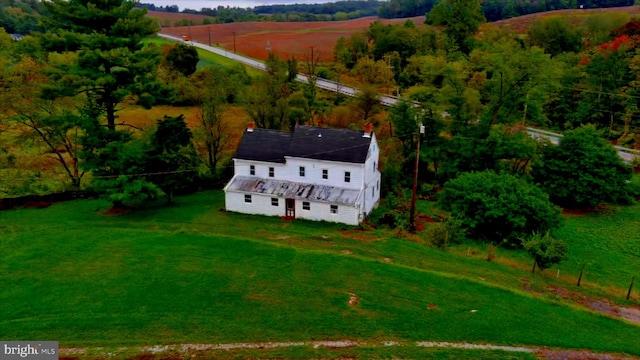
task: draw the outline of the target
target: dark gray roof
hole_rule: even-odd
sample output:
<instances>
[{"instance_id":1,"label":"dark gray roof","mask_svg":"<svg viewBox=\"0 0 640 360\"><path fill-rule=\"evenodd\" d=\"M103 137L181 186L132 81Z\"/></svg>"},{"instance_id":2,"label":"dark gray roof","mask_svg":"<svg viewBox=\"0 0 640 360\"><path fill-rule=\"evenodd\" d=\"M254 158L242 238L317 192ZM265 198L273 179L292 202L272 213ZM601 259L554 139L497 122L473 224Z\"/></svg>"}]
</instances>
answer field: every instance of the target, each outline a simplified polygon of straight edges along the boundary
<instances>
[{"instance_id":1,"label":"dark gray roof","mask_svg":"<svg viewBox=\"0 0 640 360\"><path fill-rule=\"evenodd\" d=\"M239 159L252 160L270 162L285 163L284 157L291 141L291 133L282 131L262 129L254 129L250 132L246 130L239 144L235 157Z\"/></svg>"},{"instance_id":2,"label":"dark gray roof","mask_svg":"<svg viewBox=\"0 0 640 360\"><path fill-rule=\"evenodd\" d=\"M372 137L363 137L364 131L345 129L323 128L307 126L296 126L293 133L261 129L255 129L251 132L245 132L239 145L235 158L249 160L254 160L272 162L284 162L284 156L353 163L365 163Z\"/></svg>"},{"instance_id":3,"label":"dark gray roof","mask_svg":"<svg viewBox=\"0 0 640 360\"><path fill-rule=\"evenodd\" d=\"M234 191L246 193L254 193L266 195L278 196L284 198L293 198L305 200L326 202L331 203L336 203L353 206L357 205L360 201L361 189L349 189L332 186L301 183L289 181L242 176L238 176L233 178L232 182L226 187L225 191Z\"/></svg>"}]
</instances>

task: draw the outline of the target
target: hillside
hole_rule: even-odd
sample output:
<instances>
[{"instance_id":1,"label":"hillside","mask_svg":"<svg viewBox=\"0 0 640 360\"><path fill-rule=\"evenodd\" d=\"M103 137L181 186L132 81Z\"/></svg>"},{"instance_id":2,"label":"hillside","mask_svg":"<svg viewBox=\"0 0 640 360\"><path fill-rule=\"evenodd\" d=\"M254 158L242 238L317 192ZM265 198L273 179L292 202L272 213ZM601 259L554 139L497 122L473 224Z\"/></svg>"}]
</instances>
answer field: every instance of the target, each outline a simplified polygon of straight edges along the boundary
<instances>
[{"instance_id":1,"label":"hillside","mask_svg":"<svg viewBox=\"0 0 640 360\"><path fill-rule=\"evenodd\" d=\"M380 19L376 17L366 17L352 20L324 22L248 22L224 24L202 25L186 27L165 27L160 31L165 34L176 36L190 36L194 41L207 44L211 35L211 43L233 51L235 38L236 51L257 59L267 59L267 53L266 47L268 42L275 54L283 58L294 56L299 59L303 59L309 54L310 48L314 47L315 54L320 56L320 62L326 62L333 61L333 49L338 39L343 36L347 37L356 31L366 30L373 21L380 21L385 24L401 24L408 20L412 21L416 24L424 24L424 16L407 19ZM161 15L166 13L157 13Z\"/></svg>"},{"instance_id":2,"label":"hillside","mask_svg":"<svg viewBox=\"0 0 640 360\"><path fill-rule=\"evenodd\" d=\"M222 191L210 191L179 198L176 206L152 206L117 215L108 210L108 203L98 200L82 200L56 204L44 209L26 209L2 212L0 223L4 236L0 248L0 282L16 285L1 288L0 297L7 306L0 307L0 334L8 338L56 338L64 348L98 346L105 348L142 345L339 340L370 342L395 341L385 358L397 358L408 344L418 341L431 341L577 349L640 355L640 326L579 307L573 299L541 292L547 285L580 296L576 287L530 273L517 262L500 256L488 263L480 254L457 255L458 248L449 253L425 245L419 236L408 241L388 231L347 229L343 225L302 221L284 222L278 217L259 217L224 212ZM456 354L444 358L489 358L481 353ZM360 358L371 358L372 354L360 353Z\"/></svg>"},{"instance_id":3,"label":"hillside","mask_svg":"<svg viewBox=\"0 0 640 360\"><path fill-rule=\"evenodd\" d=\"M333 61L333 49L338 39L343 36L348 38L353 32L367 30L372 22L379 21L384 24L401 24L408 20L412 21L417 25L423 24L425 20L424 15L412 18L398 19L381 19L377 17L367 17L344 21L316 22L244 22L225 24L202 25L175 27L163 27L161 31L166 34L176 36L190 36L194 41L207 44L211 38L211 43L234 51L234 33L236 51L257 59L267 59L267 42L275 54L283 58L287 58L293 56L299 59L303 59L309 54L310 48L314 47L315 54L320 54L321 62L328 62ZM518 32L524 32L529 24L538 18L547 16L556 15L575 17L579 21L590 14L623 12L635 16L640 16L640 6L630 6L617 8L574 10L562 10L533 14L485 24L481 27L481 31L492 25ZM155 12L149 11L150 16L158 18L162 21L171 21L176 22L182 19L186 19L200 22L207 16L190 14Z\"/></svg>"}]
</instances>

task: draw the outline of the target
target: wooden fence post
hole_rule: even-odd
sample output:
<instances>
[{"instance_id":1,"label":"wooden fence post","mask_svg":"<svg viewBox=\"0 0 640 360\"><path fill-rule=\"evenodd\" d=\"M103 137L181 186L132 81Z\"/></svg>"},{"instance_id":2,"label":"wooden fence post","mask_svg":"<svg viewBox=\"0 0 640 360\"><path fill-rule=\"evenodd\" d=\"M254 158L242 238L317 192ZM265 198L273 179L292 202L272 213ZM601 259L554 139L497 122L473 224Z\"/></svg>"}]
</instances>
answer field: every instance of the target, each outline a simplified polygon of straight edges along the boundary
<instances>
[{"instance_id":1,"label":"wooden fence post","mask_svg":"<svg viewBox=\"0 0 640 360\"><path fill-rule=\"evenodd\" d=\"M580 286L583 274L586 264L583 264L579 277L577 284L578 288Z\"/></svg>"}]
</instances>

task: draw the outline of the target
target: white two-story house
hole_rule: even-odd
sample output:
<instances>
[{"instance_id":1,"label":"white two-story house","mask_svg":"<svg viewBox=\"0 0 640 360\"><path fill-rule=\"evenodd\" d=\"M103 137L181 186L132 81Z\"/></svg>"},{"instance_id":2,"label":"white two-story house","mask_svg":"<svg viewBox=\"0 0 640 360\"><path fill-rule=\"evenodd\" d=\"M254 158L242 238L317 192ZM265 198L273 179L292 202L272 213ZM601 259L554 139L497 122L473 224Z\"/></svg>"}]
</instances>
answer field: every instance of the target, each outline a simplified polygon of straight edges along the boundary
<instances>
[{"instance_id":1,"label":"white two-story house","mask_svg":"<svg viewBox=\"0 0 640 360\"><path fill-rule=\"evenodd\" d=\"M379 148L370 125L363 131L302 126L296 126L293 132L287 132L254 128L250 125L243 135L234 158L234 176L225 187L226 210L242 213L326 221L356 225L360 223L379 201L380 195Z\"/></svg>"}]
</instances>

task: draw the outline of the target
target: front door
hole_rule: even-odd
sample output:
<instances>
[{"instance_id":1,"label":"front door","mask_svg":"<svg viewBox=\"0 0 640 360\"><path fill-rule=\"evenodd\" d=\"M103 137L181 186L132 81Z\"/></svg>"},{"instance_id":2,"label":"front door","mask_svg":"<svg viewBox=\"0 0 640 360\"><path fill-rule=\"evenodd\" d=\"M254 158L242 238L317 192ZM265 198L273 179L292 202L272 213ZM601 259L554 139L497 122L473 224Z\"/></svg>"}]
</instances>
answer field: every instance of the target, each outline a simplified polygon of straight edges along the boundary
<instances>
[{"instance_id":1,"label":"front door","mask_svg":"<svg viewBox=\"0 0 640 360\"><path fill-rule=\"evenodd\" d=\"M295 218L295 199L286 199L286 212L285 216L288 218Z\"/></svg>"}]
</instances>

